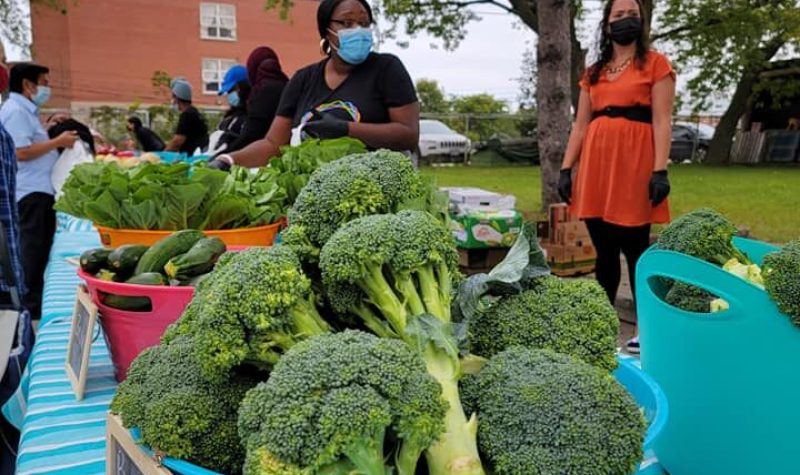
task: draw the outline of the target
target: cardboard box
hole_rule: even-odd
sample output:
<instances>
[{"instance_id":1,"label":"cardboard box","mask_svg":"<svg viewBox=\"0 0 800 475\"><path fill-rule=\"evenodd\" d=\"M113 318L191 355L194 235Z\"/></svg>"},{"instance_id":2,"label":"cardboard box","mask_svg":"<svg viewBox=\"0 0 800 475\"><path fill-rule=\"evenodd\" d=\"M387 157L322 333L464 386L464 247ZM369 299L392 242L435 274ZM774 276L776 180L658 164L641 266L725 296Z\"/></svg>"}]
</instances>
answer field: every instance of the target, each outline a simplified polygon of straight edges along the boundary
<instances>
[{"instance_id":1,"label":"cardboard box","mask_svg":"<svg viewBox=\"0 0 800 475\"><path fill-rule=\"evenodd\" d=\"M454 204L460 210L467 208L473 208L484 211L496 210L500 211L515 210L516 198L512 195L506 195L477 188L450 187L441 189L447 192L449 197L450 202Z\"/></svg>"},{"instance_id":2,"label":"cardboard box","mask_svg":"<svg viewBox=\"0 0 800 475\"><path fill-rule=\"evenodd\" d=\"M513 209L506 211L472 211L468 214L451 215L450 226L459 248L468 249L509 248L513 245L522 229L523 221L522 215Z\"/></svg>"},{"instance_id":3,"label":"cardboard box","mask_svg":"<svg viewBox=\"0 0 800 475\"><path fill-rule=\"evenodd\" d=\"M591 239L586 224L582 221L570 221L556 224L554 240L550 241L556 244L579 246L582 246L587 244L591 245Z\"/></svg>"},{"instance_id":4,"label":"cardboard box","mask_svg":"<svg viewBox=\"0 0 800 475\"><path fill-rule=\"evenodd\" d=\"M546 253L548 264L555 275L566 276L589 273L594 270L596 259L596 253L593 245L563 245L544 242L541 244Z\"/></svg>"},{"instance_id":5,"label":"cardboard box","mask_svg":"<svg viewBox=\"0 0 800 475\"><path fill-rule=\"evenodd\" d=\"M509 250L504 248L499 248L495 249L459 249L459 266L466 271L474 271L466 273L487 272L501 262L506 256Z\"/></svg>"}]
</instances>

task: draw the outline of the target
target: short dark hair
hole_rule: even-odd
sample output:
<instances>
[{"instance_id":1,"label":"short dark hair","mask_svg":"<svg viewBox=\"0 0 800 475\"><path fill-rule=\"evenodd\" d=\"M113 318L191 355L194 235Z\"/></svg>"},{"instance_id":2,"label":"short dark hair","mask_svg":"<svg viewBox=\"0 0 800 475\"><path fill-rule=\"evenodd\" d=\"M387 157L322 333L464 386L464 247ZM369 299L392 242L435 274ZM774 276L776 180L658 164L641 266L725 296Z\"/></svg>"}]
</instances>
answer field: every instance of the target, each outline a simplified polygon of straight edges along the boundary
<instances>
[{"instance_id":1,"label":"short dark hair","mask_svg":"<svg viewBox=\"0 0 800 475\"><path fill-rule=\"evenodd\" d=\"M49 68L33 63L18 63L11 68L10 73L9 88L11 92L19 93L23 93L23 80L26 79L34 83L38 83L39 78L41 75L49 73Z\"/></svg>"},{"instance_id":2,"label":"short dark hair","mask_svg":"<svg viewBox=\"0 0 800 475\"><path fill-rule=\"evenodd\" d=\"M143 124L140 118L135 116L132 116L128 118L127 122L131 124L136 128L140 128L144 125Z\"/></svg>"},{"instance_id":3,"label":"short dark hair","mask_svg":"<svg viewBox=\"0 0 800 475\"><path fill-rule=\"evenodd\" d=\"M335 10L335 9L346 0L322 0L319 5L317 13L317 21L319 34L322 39L326 38L328 29ZM357 0L366 10L368 14L370 22L374 23L374 18L372 9L367 0Z\"/></svg>"}]
</instances>

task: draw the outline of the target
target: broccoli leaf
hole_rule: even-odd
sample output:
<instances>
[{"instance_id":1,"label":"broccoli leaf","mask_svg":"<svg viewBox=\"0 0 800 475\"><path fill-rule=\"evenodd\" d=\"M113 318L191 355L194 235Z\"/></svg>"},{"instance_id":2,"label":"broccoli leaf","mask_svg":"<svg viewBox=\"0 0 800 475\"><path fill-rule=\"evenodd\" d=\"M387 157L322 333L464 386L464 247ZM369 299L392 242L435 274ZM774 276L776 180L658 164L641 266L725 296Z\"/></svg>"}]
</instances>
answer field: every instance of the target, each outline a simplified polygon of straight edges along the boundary
<instances>
[{"instance_id":1,"label":"broccoli leaf","mask_svg":"<svg viewBox=\"0 0 800 475\"><path fill-rule=\"evenodd\" d=\"M538 243L534 225L530 223L525 223L523 230L505 258L487 274L477 274L470 277L463 282L459 288L458 294L454 302L453 312L457 320L468 320L481 310L482 300L486 295L493 295L516 294L528 289L536 279L550 274L543 252Z\"/></svg>"},{"instance_id":2,"label":"broccoli leaf","mask_svg":"<svg viewBox=\"0 0 800 475\"><path fill-rule=\"evenodd\" d=\"M423 353L429 344L443 351L452 358L459 358L459 348L452 331L452 327L438 318L430 314L423 314L411 319L406 327L405 334L409 337L413 339L411 345L418 353Z\"/></svg>"}]
</instances>

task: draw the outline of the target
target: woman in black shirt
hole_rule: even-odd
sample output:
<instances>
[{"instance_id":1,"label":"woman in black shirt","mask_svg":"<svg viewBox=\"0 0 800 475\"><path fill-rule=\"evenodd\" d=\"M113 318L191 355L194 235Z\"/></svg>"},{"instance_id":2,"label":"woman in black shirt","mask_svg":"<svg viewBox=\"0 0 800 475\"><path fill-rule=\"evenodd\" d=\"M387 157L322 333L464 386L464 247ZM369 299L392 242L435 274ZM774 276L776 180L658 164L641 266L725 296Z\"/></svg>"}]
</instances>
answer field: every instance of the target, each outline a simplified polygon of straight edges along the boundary
<instances>
[{"instance_id":1,"label":"woman in black shirt","mask_svg":"<svg viewBox=\"0 0 800 475\"><path fill-rule=\"evenodd\" d=\"M280 147L289 143L293 132L299 137L335 138L348 136L360 139L371 148L385 148L402 151L412 150L417 146L419 135L419 105L411 78L399 59L391 55L371 52L373 15L367 0L323 0L318 8L317 19L322 51L328 57L297 72L284 90L276 116L265 138L236 153L218 156L211 166L225 168L235 163L247 167L264 166L272 156L278 155Z\"/></svg>"}]
</instances>

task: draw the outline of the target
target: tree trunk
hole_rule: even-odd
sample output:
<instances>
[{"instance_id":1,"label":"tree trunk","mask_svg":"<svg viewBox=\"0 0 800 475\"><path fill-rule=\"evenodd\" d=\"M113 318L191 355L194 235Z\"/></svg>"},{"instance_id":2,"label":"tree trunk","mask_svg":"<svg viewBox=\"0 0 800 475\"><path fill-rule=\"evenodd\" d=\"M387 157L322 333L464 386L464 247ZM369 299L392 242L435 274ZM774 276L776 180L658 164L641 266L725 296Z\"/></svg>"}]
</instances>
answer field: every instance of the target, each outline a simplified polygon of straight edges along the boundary
<instances>
[{"instance_id":1,"label":"tree trunk","mask_svg":"<svg viewBox=\"0 0 800 475\"><path fill-rule=\"evenodd\" d=\"M577 36L575 25L575 12L573 11L571 15L570 24L571 60L571 75L570 79L571 101L574 111L577 112L580 89L579 82L585 68L586 56L586 51L582 46Z\"/></svg>"},{"instance_id":2,"label":"tree trunk","mask_svg":"<svg viewBox=\"0 0 800 475\"><path fill-rule=\"evenodd\" d=\"M559 201L557 190L558 173L563 157L568 138L571 120L570 108L572 95L570 81L572 74L570 25L572 21L571 2L567 0L537 0L538 10L538 31L539 35L537 51L538 73L537 99L539 116L538 139L540 153L542 180L542 207L546 210L549 205Z\"/></svg>"},{"instance_id":3,"label":"tree trunk","mask_svg":"<svg viewBox=\"0 0 800 475\"><path fill-rule=\"evenodd\" d=\"M752 61L754 65L744 71L737 84L736 89L727 108L715 130L714 135L710 143L706 161L710 164L727 164L730 159L733 138L735 134L739 120L746 111L755 86L764 67L784 44L779 38L765 45L760 52L762 61Z\"/></svg>"}]
</instances>

